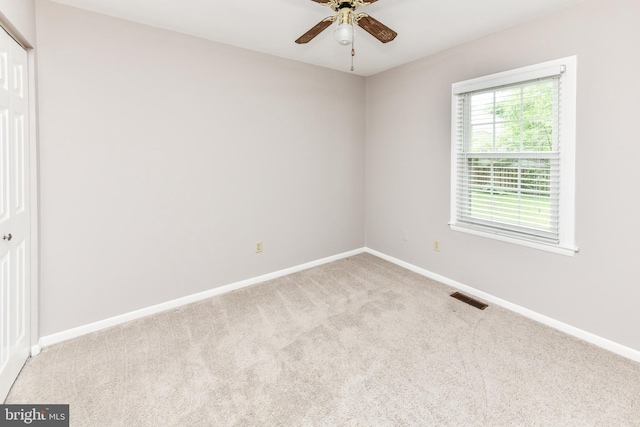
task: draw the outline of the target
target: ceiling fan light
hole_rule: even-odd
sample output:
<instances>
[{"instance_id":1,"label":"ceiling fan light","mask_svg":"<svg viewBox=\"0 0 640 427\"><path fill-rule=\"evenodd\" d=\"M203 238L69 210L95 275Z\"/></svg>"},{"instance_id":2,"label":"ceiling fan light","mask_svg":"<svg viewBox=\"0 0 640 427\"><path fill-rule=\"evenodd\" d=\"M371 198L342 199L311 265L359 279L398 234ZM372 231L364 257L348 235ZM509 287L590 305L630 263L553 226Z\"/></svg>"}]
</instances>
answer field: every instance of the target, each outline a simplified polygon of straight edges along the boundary
<instances>
[{"instance_id":1,"label":"ceiling fan light","mask_svg":"<svg viewBox=\"0 0 640 427\"><path fill-rule=\"evenodd\" d=\"M351 44L353 39L355 35L353 26L349 23L341 23L334 31L334 37L339 44L343 45L347 45Z\"/></svg>"}]
</instances>

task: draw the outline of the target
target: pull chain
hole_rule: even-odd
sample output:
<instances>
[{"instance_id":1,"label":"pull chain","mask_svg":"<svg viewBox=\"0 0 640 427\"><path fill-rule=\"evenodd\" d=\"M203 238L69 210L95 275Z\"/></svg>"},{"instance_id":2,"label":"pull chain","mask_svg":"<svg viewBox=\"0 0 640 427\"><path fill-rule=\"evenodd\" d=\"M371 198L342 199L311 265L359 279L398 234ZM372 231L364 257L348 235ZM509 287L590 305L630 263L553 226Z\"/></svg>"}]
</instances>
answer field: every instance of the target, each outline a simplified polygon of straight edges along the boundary
<instances>
[{"instance_id":1,"label":"pull chain","mask_svg":"<svg viewBox=\"0 0 640 427\"><path fill-rule=\"evenodd\" d=\"M351 70L353 73L354 69L354 63L355 49L354 45L355 37L355 26L353 20L352 23L352 29L353 27L352 35L352 39L351 43L352 47L351 52Z\"/></svg>"},{"instance_id":2,"label":"pull chain","mask_svg":"<svg viewBox=\"0 0 640 427\"><path fill-rule=\"evenodd\" d=\"M351 56L352 56L351 61L351 70L353 73L354 69L354 61L355 51L352 47Z\"/></svg>"}]
</instances>

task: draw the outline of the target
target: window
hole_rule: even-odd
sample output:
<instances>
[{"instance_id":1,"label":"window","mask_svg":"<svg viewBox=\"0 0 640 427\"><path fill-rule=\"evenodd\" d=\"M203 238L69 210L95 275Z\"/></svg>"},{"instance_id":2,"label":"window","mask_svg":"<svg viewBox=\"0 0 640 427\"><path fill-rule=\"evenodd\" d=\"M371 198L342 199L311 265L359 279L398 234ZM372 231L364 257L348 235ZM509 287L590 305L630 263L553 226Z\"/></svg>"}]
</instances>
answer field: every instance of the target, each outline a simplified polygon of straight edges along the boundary
<instances>
[{"instance_id":1,"label":"window","mask_svg":"<svg viewBox=\"0 0 640 427\"><path fill-rule=\"evenodd\" d=\"M452 121L452 190L451 229L569 255L576 251L574 244L575 97L576 75L576 57L562 59L453 84Z\"/></svg>"}]
</instances>

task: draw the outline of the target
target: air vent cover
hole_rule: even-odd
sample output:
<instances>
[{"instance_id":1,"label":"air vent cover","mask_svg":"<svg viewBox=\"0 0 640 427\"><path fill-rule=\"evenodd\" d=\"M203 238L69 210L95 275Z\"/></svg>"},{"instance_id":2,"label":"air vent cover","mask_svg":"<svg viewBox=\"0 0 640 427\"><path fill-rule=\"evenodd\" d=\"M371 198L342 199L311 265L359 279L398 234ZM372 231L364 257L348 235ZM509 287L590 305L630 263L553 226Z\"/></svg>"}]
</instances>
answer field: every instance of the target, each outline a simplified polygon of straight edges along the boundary
<instances>
[{"instance_id":1,"label":"air vent cover","mask_svg":"<svg viewBox=\"0 0 640 427\"><path fill-rule=\"evenodd\" d=\"M458 292L454 292L454 293L450 295L452 297L472 306L481 310L483 310L488 307L488 305L466 295L462 294Z\"/></svg>"}]
</instances>

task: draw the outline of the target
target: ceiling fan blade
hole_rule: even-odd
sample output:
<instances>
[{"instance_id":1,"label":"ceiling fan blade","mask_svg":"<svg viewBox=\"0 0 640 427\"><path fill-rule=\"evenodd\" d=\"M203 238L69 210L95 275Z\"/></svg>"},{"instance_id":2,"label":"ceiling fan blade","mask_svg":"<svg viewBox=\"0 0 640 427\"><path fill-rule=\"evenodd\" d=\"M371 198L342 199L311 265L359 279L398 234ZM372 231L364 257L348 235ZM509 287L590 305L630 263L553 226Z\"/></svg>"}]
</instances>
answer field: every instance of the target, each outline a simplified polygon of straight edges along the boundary
<instances>
[{"instance_id":1,"label":"ceiling fan blade","mask_svg":"<svg viewBox=\"0 0 640 427\"><path fill-rule=\"evenodd\" d=\"M309 42L328 27L335 21L336 17L329 17L321 21L295 41L298 44L304 44Z\"/></svg>"},{"instance_id":2,"label":"ceiling fan blade","mask_svg":"<svg viewBox=\"0 0 640 427\"><path fill-rule=\"evenodd\" d=\"M368 15L364 14L357 20L357 24L366 31L373 36L383 43L387 43L395 39L397 33L374 18Z\"/></svg>"}]
</instances>

